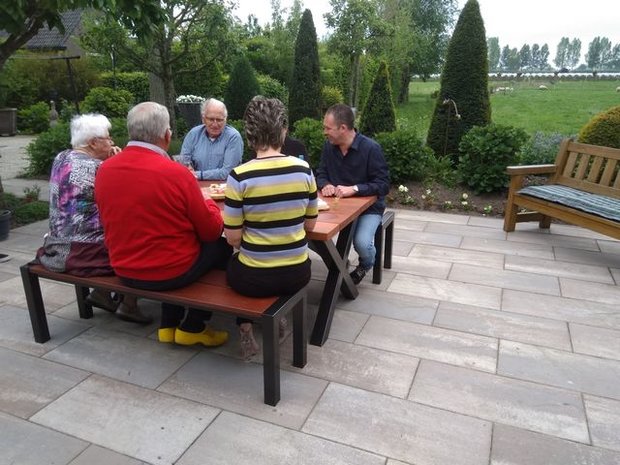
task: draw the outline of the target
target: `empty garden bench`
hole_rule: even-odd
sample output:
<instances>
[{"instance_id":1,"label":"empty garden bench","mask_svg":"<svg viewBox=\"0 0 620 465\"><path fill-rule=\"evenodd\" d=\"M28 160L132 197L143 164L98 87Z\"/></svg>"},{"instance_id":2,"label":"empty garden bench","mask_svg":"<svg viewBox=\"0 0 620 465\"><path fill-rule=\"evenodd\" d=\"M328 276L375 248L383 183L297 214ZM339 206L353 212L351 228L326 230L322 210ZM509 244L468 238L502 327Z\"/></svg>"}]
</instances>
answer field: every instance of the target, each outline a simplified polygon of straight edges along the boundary
<instances>
[{"instance_id":1,"label":"empty garden bench","mask_svg":"<svg viewBox=\"0 0 620 465\"><path fill-rule=\"evenodd\" d=\"M300 368L305 367L307 354L306 308L307 304L305 288L293 295L276 297L256 298L239 295L227 285L225 271L212 270L191 285L171 291L150 291L132 288L124 285L117 276L93 277L81 277L50 271L38 264L25 264L20 269L35 341L41 343L48 341L50 336L39 278L43 278L75 285L79 314L81 318L92 318L93 308L85 300L90 288L98 288L113 292L189 307L247 318L260 322L262 327L263 351L264 403L275 406L280 399L280 363L279 340L279 320L290 311L293 317L293 365Z\"/></svg>"},{"instance_id":2,"label":"empty garden bench","mask_svg":"<svg viewBox=\"0 0 620 465\"><path fill-rule=\"evenodd\" d=\"M584 144L566 138L561 144L554 164L507 167L507 172L510 176L510 185L504 220L504 231L515 231L515 223L527 221L539 221L539 228L549 228L552 218L589 229L620 240L620 149ZM543 175L549 177L545 185L523 187L525 178L531 175Z\"/></svg>"}]
</instances>

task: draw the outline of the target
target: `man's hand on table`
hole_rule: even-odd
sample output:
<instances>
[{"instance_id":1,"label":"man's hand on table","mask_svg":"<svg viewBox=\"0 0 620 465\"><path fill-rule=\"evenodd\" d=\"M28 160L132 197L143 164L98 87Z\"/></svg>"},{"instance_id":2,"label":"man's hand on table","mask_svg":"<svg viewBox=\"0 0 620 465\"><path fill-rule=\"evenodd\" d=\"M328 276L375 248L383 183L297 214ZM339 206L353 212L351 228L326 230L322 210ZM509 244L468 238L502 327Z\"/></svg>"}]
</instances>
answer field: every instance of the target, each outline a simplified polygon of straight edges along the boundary
<instances>
[{"instance_id":1,"label":"man's hand on table","mask_svg":"<svg viewBox=\"0 0 620 465\"><path fill-rule=\"evenodd\" d=\"M333 186L332 183L324 186L321 190L321 194L325 197L338 197L336 198L345 197L351 197L355 195L357 191L354 188L354 186L342 186L344 185Z\"/></svg>"}]
</instances>

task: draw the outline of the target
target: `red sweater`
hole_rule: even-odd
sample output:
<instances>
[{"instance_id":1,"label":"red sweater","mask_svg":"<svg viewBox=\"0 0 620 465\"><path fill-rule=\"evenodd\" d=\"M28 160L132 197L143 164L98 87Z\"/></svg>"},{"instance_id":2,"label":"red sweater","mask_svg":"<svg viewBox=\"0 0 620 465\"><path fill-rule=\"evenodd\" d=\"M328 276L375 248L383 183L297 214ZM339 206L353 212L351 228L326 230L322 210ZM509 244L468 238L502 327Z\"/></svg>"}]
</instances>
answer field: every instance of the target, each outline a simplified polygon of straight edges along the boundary
<instances>
[{"instance_id":1,"label":"red sweater","mask_svg":"<svg viewBox=\"0 0 620 465\"><path fill-rule=\"evenodd\" d=\"M198 256L201 242L213 241L222 235L223 225L220 209L214 201L204 199L197 181L187 168L149 149L137 146L128 146L119 154L108 159L100 167L95 178L95 198L99 211L112 267L119 276L148 281L159 281L174 278L187 272Z\"/></svg>"}]
</instances>

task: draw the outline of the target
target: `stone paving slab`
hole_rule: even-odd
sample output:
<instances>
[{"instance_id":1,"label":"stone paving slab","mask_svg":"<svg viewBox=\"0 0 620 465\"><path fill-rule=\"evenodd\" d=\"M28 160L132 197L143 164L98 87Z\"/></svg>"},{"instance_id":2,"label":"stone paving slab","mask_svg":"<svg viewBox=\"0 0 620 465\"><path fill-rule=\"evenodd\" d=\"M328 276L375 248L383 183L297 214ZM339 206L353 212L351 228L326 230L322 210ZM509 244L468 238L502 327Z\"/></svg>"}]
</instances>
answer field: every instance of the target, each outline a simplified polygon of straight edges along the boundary
<instances>
[{"instance_id":1,"label":"stone paving slab","mask_svg":"<svg viewBox=\"0 0 620 465\"><path fill-rule=\"evenodd\" d=\"M572 323L569 324L572 341L575 352L599 357L612 359L620 361L620 330L613 330L594 327Z\"/></svg>"},{"instance_id":2,"label":"stone paving slab","mask_svg":"<svg viewBox=\"0 0 620 465\"><path fill-rule=\"evenodd\" d=\"M585 407L589 422L590 433L592 437L592 444L601 447L620 451L620 401L587 395L584 396Z\"/></svg>"},{"instance_id":3,"label":"stone paving slab","mask_svg":"<svg viewBox=\"0 0 620 465\"><path fill-rule=\"evenodd\" d=\"M440 233L441 232L425 232L405 231L395 228L394 233L394 240L405 241L417 244L425 244L452 247L459 247L463 239L461 236L457 235Z\"/></svg>"},{"instance_id":4,"label":"stone paving slab","mask_svg":"<svg viewBox=\"0 0 620 465\"><path fill-rule=\"evenodd\" d=\"M505 269L509 270L568 278L605 283L610 284L615 284L614 280L608 267L571 263L545 259L539 259L531 257L526 257L507 255L505 262Z\"/></svg>"},{"instance_id":5,"label":"stone paving slab","mask_svg":"<svg viewBox=\"0 0 620 465\"><path fill-rule=\"evenodd\" d=\"M412 402L336 384L330 384L305 424L302 431L318 436L402 461L419 465L478 465L488 463L491 437L491 423L486 421L426 406Z\"/></svg>"},{"instance_id":6,"label":"stone paving slab","mask_svg":"<svg viewBox=\"0 0 620 465\"><path fill-rule=\"evenodd\" d=\"M451 270L449 278L452 281L462 282L493 287L526 291L545 294L560 295L559 281L556 277L516 271L503 270L499 270L472 265L460 264L455 264Z\"/></svg>"},{"instance_id":7,"label":"stone paving slab","mask_svg":"<svg viewBox=\"0 0 620 465\"><path fill-rule=\"evenodd\" d=\"M205 352L201 352L178 371L157 390L161 392L195 401L290 428L300 428L327 385L327 381L287 371L281 369L281 400L275 407L264 404L263 389L263 366Z\"/></svg>"},{"instance_id":8,"label":"stone paving slab","mask_svg":"<svg viewBox=\"0 0 620 465\"><path fill-rule=\"evenodd\" d=\"M467 250L448 247L443 247L420 244L416 244L408 256L409 260L416 262L421 259L453 263L468 264L474 263L479 266L490 268L503 269L504 265L504 257L502 254Z\"/></svg>"},{"instance_id":9,"label":"stone paving slab","mask_svg":"<svg viewBox=\"0 0 620 465\"><path fill-rule=\"evenodd\" d=\"M388 292L398 293L428 299L434 299L489 308L499 309L500 305L502 292L500 288L488 286L452 281L453 280L440 279L410 275L403 273L398 273L388 288Z\"/></svg>"},{"instance_id":10,"label":"stone paving slab","mask_svg":"<svg viewBox=\"0 0 620 465\"><path fill-rule=\"evenodd\" d=\"M176 464L181 465L221 465L242 464L263 465L284 464L307 465L382 465L386 462L384 457L331 441L232 413L223 412L196 441Z\"/></svg>"},{"instance_id":11,"label":"stone paving slab","mask_svg":"<svg viewBox=\"0 0 620 465\"><path fill-rule=\"evenodd\" d=\"M503 290L501 309L505 311L537 316L546 318L572 322L614 329L620 329L620 310L617 304L606 304L584 300L509 290Z\"/></svg>"},{"instance_id":12,"label":"stone paving slab","mask_svg":"<svg viewBox=\"0 0 620 465\"><path fill-rule=\"evenodd\" d=\"M1 463L8 465L56 465L68 463L88 446L88 443L70 436L0 412L0 437Z\"/></svg>"},{"instance_id":13,"label":"stone paving slab","mask_svg":"<svg viewBox=\"0 0 620 465\"><path fill-rule=\"evenodd\" d=\"M7 349L0 348L0 367L2 367L2 375L0 379L0 411L26 419L53 401L59 396L84 380L90 374L79 369L44 360Z\"/></svg>"},{"instance_id":14,"label":"stone paving slab","mask_svg":"<svg viewBox=\"0 0 620 465\"><path fill-rule=\"evenodd\" d=\"M497 339L411 323L382 318L372 316L356 341L358 344L426 359L492 372L496 369Z\"/></svg>"},{"instance_id":15,"label":"stone paving slab","mask_svg":"<svg viewBox=\"0 0 620 465\"><path fill-rule=\"evenodd\" d=\"M597 241L597 242L602 253L609 254L613 254L620 255L620 241L616 240L610 240L607 238L609 240L601 240Z\"/></svg>"},{"instance_id":16,"label":"stone paving slab","mask_svg":"<svg viewBox=\"0 0 620 465\"><path fill-rule=\"evenodd\" d=\"M44 358L114 379L153 389L161 384L198 352L194 350L167 344L162 344L150 339L97 328L92 328L46 354Z\"/></svg>"},{"instance_id":17,"label":"stone paving slab","mask_svg":"<svg viewBox=\"0 0 620 465\"><path fill-rule=\"evenodd\" d=\"M600 448L585 445L561 439L508 426L497 424L494 428L491 461L491 465L617 465L620 461L620 453Z\"/></svg>"},{"instance_id":18,"label":"stone paving slab","mask_svg":"<svg viewBox=\"0 0 620 465\"><path fill-rule=\"evenodd\" d=\"M566 297L584 299L591 301L614 305L620 303L620 287L615 285L588 282L566 278L561 278L560 283L562 295Z\"/></svg>"},{"instance_id":19,"label":"stone paving slab","mask_svg":"<svg viewBox=\"0 0 620 465\"><path fill-rule=\"evenodd\" d=\"M544 258L553 259L554 255L553 248L549 245L509 242L502 240L486 239L474 237L465 237L460 246L463 249L504 254L507 255L515 255L527 257Z\"/></svg>"},{"instance_id":20,"label":"stone paving slab","mask_svg":"<svg viewBox=\"0 0 620 465\"><path fill-rule=\"evenodd\" d=\"M320 347L309 345L308 350L308 364L302 369L292 367L292 340L288 338L283 348L283 354L287 359L286 369L310 376L318 377L334 382L375 392L382 393L401 398L405 398L409 391L420 360L415 357L376 349L329 339Z\"/></svg>"},{"instance_id":21,"label":"stone paving slab","mask_svg":"<svg viewBox=\"0 0 620 465\"><path fill-rule=\"evenodd\" d=\"M506 236L506 232L491 228L467 225L449 224L443 224L432 222L427 225L424 232L433 233L450 234L459 236L481 238L499 240L504 240Z\"/></svg>"},{"instance_id":22,"label":"stone paving slab","mask_svg":"<svg viewBox=\"0 0 620 465\"><path fill-rule=\"evenodd\" d=\"M593 251L599 251L598 245L595 239L591 238L576 237L558 234L542 234L537 231L516 231L507 234L506 241L533 244L542 244L554 247L558 246L565 248L577 249Z\"/></svg>"},{"instance_id":23,"label":"stone paving slab","mask_svg":"<svg viewBox=\"0 0 620 465\"><path fill-rule=\"evenodd\" d=\"M32 417L31 421L140 460L157 465L168 465L178 459L219 413L219 410L202 404L175 397L96 375L93 376L62 396Z\"/></svg>"},{"instance_id":24,"label":"stone paving slab","mask_svg":"<svg viewBox=\"0 0 620 465\"><path fill-rule=\"evenodd\" d=\"M333 318L329 336L330 339L352 343L359 334L370 316L370 315L353 311L349 311L340 309L336 309Z\"/></svg>"},{"instance_id":25,"label":"stone paving slab","mask_svg":"<svg viewBox=\"0 0 620 465\"><path fill-rule=\"evenodd\" d=\"M567 324L565 322L502 311L498 311L460 304L441 302L434 322L435 326L462 331L463 332L545 346L570 351L572 347Z\"/></svg>"},{"instance_id":26,"label":"stone paving slab","mask_svg":"<svg viewBox=\"0 0 620 465\"><path fill-rule=\"evenodd\" d=\"M577 263L611 267L614 268L620 268L620 254L613 254L594 251L587 251L575 249L571 249L562 247L555 247L554 250L556 260Z\"/></svg>"},{"instance_id":27,"label":"stone paving slab","mask_svg":"<svg viewBox=\"0 0 620 465\"><path fill-rule=\"evenodd\" d=\"M435 212L419 210L396 210L397 212L396 217L399 222L402 219L406 219L429 222L435 222L445 224L459 224L463 225L467 224L469 218L467 215L451 214L446 214Z\"/></svg>"},{"instance_id":28,"label":"stone paving slab","mask_svg":"<svg viewBox=\"0 0 620 465\"><path fill-rule=\"evenodd\" d=\"M360 290L360 297L354 300L340 299L338 303L338 308L370 315L382 316L387 318L429 324L433 321L438 305L438 301L434 299L418 298L413 299L409 296L400 294L381 292L374 289L364 288Z\"/></svg>"},{"instance_id":29,"label":"stone paving slab","mask_svg":"<svg viewBox=\"0 0 620 465\"><path fill-rule=\"evenodd\" d=\"M422 258L417 258L414 260L408 257L393 256L392 261L392 269L398 273L405 273L436 278L445 279L447 278L451 268L451 264L448 262Z\"/></svg>"},{"instance_id":30,"label":"stone paving slab","mask_svg":"<svg viewBox=\"0 0 620 465\"><path fill-rule=\"evenodd\" d=\"M410 395L409 400L459 413L514 426L584 443L589 443L589 435L581 397L578 393L462 368L425 360L422 360Z\"/></svg>"},{"instance_id":31,"label":"stone paving slab","mask_svg":"<svg viewBox=\"0 0 620 465\"><path fill-rule=\"evenodd\" d=\"M519 343L507 341L501 341L500 346L497 371L498 374L541 383L600 396L620 399L620 361L610 360Z\"/></svg>"},{"instance_id":32,"label":"stone paving slab","mask_svg":"<svg viewBox=\"0 0 620 465\"><path fill-rule=\"evenodd\" d=\"M41 356L73 338L86 330L89 326L83 323L70 321L50 315L48 318L48 324L52 338L45 344L35 343L28 313L25 309L10 306L2 306L0 309L0 346L23 353L37 356Z\"/></svg>"},{"instance_id":33,"label":"stone paving slab","mask_svg":"<svg viewBox=\"0 0 620 465\"><path fill-rule=\"evenodd\" d=\"M148 465L146 463L109 450L98 446L91 445L74 460L69 463L69 465Z\"/></svg>"}]
</instances>

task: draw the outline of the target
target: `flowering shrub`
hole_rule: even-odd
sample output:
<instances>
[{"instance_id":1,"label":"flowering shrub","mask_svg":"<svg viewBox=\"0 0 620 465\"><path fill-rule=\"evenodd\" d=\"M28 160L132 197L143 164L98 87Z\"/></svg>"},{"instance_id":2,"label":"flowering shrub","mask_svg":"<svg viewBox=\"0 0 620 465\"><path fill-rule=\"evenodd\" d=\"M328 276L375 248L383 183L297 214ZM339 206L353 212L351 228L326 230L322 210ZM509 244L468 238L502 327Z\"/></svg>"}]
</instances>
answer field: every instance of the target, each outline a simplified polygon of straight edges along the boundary
<instances>
[{"instance_id":1,"label":"flowering shrub","mask_svg":"<svg viewBox=\"0 0 620 465\"><path fill-rule=\"evenodd\" d=\"M185 95L181 95L177 97L176 102L179 103L201 103L207 100L203 97L189 94Z\"/></svg>"},{"instance_id":2,"label":"flowering shrub","mask_svg":"<svg viewBox=\"0 0 620 465\"><path fill-rule=\"evenodd\" d=\"M414 198L409 195L409 188L403 185L399 185L398 190L398 200L401 204L406 205L413 205L417 204L417 202Z\"/></svg>"}]
</instances>

